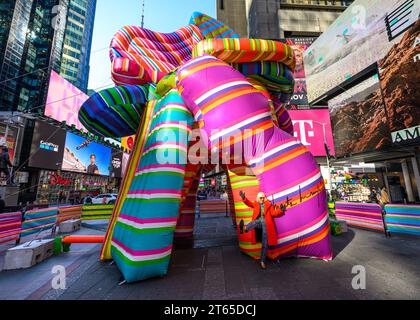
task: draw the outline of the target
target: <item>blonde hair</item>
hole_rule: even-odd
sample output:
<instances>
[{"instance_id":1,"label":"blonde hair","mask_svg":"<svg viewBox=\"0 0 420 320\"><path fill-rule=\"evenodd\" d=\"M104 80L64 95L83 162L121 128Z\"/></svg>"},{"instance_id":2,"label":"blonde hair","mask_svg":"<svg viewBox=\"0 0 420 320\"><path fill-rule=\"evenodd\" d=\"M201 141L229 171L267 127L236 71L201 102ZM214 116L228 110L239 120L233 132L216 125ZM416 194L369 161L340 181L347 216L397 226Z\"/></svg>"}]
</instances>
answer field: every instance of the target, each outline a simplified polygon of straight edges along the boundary
<instances>
[{"instance_id":1,"label":"blonde hair","mask_svg":"<svg viewBox=\"0 0 420 320\"><path fill-rule=\"evenodd\" d=\"M263 192L259 192L256 199L257 203L260 199L261 198L263 197L266 198L266 196Z\"/></svg>"}]
</instances>

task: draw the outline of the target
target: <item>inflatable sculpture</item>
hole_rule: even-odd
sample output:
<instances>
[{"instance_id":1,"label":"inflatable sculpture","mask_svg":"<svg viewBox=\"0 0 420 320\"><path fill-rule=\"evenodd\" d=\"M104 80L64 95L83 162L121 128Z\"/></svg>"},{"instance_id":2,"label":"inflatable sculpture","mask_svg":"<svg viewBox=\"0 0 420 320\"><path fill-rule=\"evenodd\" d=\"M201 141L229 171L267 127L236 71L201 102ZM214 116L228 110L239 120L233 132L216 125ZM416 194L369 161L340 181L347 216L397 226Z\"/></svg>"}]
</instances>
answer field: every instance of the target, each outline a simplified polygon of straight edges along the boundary
<instances>
[{"instance_id":1,"label":"inflatable sculpture","mask_svg":"<svg viewBox=\"0 0 420 320\"><path fill-rule=\"evenodd\" d=\"M250 199L262 190L272 202L287 208L286 215L275 219L277 241L269 246L268 257L274 260L289 257L304 257L328 260L333 259L330 243L328 212L324 182L316 162L307 148L294 138L292 122L284 106L293 92L295 60L293 50L284 43L257 39L241 39L226 25L204 14L194 13L189 25L173 33L167 34L155 32L135 26L126 26L117 33L111 43L112 76L117 86L94 94L82 107L79 114L80 121L92 132L108 137L116 138L137 134L136 142L104 243L101 255L102 260L114 260L128 283L167 274L174 237L192 237L194 223L196 195L202 170L211 168L216 158L229 173L230 198L234 201L236 221L250 222L253 212L241 202L239 191L244 191ZM259 259L261 248L254 232L243 234L238 233L240 250L255 259Z\"/></svg>"}]
</instances>

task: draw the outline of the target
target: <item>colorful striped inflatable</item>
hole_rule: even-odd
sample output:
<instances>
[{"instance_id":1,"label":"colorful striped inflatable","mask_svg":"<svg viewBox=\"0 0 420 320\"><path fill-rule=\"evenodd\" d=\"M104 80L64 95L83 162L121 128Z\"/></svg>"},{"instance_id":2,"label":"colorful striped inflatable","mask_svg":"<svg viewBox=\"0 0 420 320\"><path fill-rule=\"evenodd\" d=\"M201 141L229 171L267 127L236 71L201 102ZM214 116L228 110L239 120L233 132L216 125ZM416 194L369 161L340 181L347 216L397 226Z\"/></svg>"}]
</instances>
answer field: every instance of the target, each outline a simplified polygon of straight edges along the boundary
<instances>
[{"instance_id":1,"label":"colorful striped inflatable","mask_svg":"<svg viewBox=\"0 0 420 320\"><path fill-rule=\"evenodd\" d=\"M192 50L198 42L204 39L200 31L195 25L191 24L173 33L163 33L155 32L135 26L126 26L119 30L112 40L111 45L110 55L112 63L112 78L117 85L129 84L130 85L152 83L156 83L166 75L191 58Z\"/></svg>"},{"instance_id":2,"label":"colorful striped inflatable","mask_svg":"<svg viewBox=\"0 0 420 320\"><path fill-rule=\"evenodd\" d=\"M121 185L122 186L113 211L111 220L106 234L105 239L101 253L101 260L112 260L111 249L111 245L113 233L123 205L128 193L129 189L137 171L137 167L139 163L140 158L143 153L146 140L145 138L147 134L154 110L155 110L156 100L155 100L148 103L142 119L141 124L137 132L137 137L143 137L135 140L134 148L129 160L128 168Z\"/></svg>"},{"instance_id":3,"label":"colorful striped inflatable","mask_svg":"<svg viewBox=\"0 0 420 320\"><path fill-rule=\"evenodd\" d=\"M252 219L253 211L252 209L245 205L239 195L239 191L243 191L249 199L255 199L260 191L260 186L257 178L253 175L246 175L246 167L241 168L236 168L235 171L229 171L229 176L235 205L235 220L237 227L240 250L254 259L260 259L262 246L261 242L256 242L256 237L255 230L248 233L240 234L239 228L239 224L242 219L246 224L250 223Z\"/></svg>"},{"instance_id":4,"label":"colorful striped inflatable","mask_svg":"<svg viewBox=\"0 0 420 320\"><path fill-rule=\"evenodd\" d=\"M154 93L155 89L155 85L147 85L143 86L131 85L126 85L107 89L96 93L82 105L79 111L79 121L93 133L103 136L115 138L130 136L136 133L141 121L144 108L148 101L156 99Z\"/></svg>"},{"instance_id":5,"label":"colorful striped inflatable","mask_svg":"<svg viewBox=\"0 0 420 320\"><path fill-rule=\"evenodd\" d=\"M346 221L348 225L363 228L384 232L385 228L383 223L382 214L382 208L378 204L368 203L361 203L339 202L335 202L335 215L338 220L342 220Z\"/></svg>"},{"instance_id":6,"label":"colorful striped inflatable","mask_svg":"<svg viewBox=\"0 0 420 320\"><path fill-rule=\"evenodd\" d=\"M181 195L186 169L187 138L192 129L193 119L180 96L176 91L171 91L162 99L157 102L152 117L142 155L127 195L124 202L113 232L111 248L112 255L127 282L132 282L152 277L166 275L172 250L172 243L180 209Z\"/></svg>"},{"instance_id":7,"label":"colorful striped inflatable","mask_svg":"<svg viewBox=\"0 0 420 320\"><path fill-rule=\"evenodd\" d=\"M230 160L236 160L227 164L232 191L229 196L234 204L236 223L241 220L250 221L251 213L238 197L238 190L245 190L250 198L262 190L276 203L287 206L286 216L275 220L278 239L277 245L270 247L268 256L273 259L292 256L310 257L328 260L332 258L330 242L328 212L324 183L315 160L307 149L291 136L293 129L291 120L284 107L293 91L295 60L293 50L285 44L269 40L239 39L233 30L212 18L195 12L190 25L172 34L164 34L137 27L125 27L117 33L111 44L112 76L117 85L128 85L99 92L85 103L80 113L81 122L93 132L115 137L137 133L136 143L117 203L114 209L101 254L101 260L113 258L128 283L166 274L171 254L174 235L191 237L194 225L195 195L203 165L188 163L186 154L196 146L187 139L193 126L200 128L207 145L220 146L219 156L227 157L226 151L230 151ZM259 258L262 244L257 242L254 233L239 236L241 250L254 258ZM244 147L239 164L233 150L243 143ZM221 140L239 132L238 139L232 139L224 146ZM157 95L154 83L159 89Z\"/></svg>"},{"instance_id":8,"label":"colorful striped inflatable","mask_svg":"<svg viewBox=\"0 0 420 320\"><path fill-rule=\"evenodd\" d=\"M19 236L21 232L22 222L22 212L15 212L13 213L4 213L0 214L0 244L18 240Z\"/></svg>"},{"instance_id":9,"label":"colorful striped inflatable","mask_svg":"<svg viewBox=\"0 0 420 320\"><path fill-rule=\"evenodd\" d=\"M420 205L398 205L390 204L385 206L386 218L386 225L389 232L399 233L403 233L416 235L420 235Z\"/></svg>"},{"instance_id":10,"label":"colorful striped inflatable","mask_svg":"<svg viewBox=\"0 0 420 320\"><path fill-rule=\"evenodd\" d=\"M197 26L201 33L206 39L217 38L239 38L235 31L230 28L222 22L215 19L205 14L198 12L194 12L189 23Z\"/></svg>"},{"instance_id":11,"label":"colorful striped inflatable","mask_svg":"<svg viewBox=\"0 0 420 320\"><path fill-rule=\"evenodd\" d=\"M246 63L264 61L282 63L294 72L296 62L293 49L289 46L283 43L270 40L250 39L240 38L242 39L206 39L197 44L193 51L193 57L196 58L208 54L229 63Z\"/></svg>"},{"instance_id":12,"label":"colorful striped inflatable","mask_svg":"<svg viewBox=\"0 0 420 320\"><path fill-rule=\"evenodd\" d=\"M272 119L272 110L266 97L258 90L238 71L214 56L204 55L189 61L177 71L177 85L183 99L196 120L204 123L203 129L208 137L208 145L230 136L235 132L240 132L245 146L243 156L245 161L260 182L260 187L274 203L286 205L288 214L281 218L275 218L278 235L278 245L273 248L273 258L293 256L321 258L327 260L332 259L327 202L323 178L315 160L307 148L288 134L276 127ZM231 142L228 147L233 149L235 142Z\"/></svg>"},{"instance_id":13,"label":"colorful striped inflatable","mask_svg":"<svg viewBox=\"0 0 420 320\"><path fill-rule=\"evenodd\" d=\"M186 168L186 172L184 180L184 186L182 192L181 199L180 210L176 227L175 234L175 238L189 238L193 236L194 227L196 210L197 196L198 186L199 188L200 177L199 173L201 172L200 165L188 163Z\"/></svg>"}]
</instances>

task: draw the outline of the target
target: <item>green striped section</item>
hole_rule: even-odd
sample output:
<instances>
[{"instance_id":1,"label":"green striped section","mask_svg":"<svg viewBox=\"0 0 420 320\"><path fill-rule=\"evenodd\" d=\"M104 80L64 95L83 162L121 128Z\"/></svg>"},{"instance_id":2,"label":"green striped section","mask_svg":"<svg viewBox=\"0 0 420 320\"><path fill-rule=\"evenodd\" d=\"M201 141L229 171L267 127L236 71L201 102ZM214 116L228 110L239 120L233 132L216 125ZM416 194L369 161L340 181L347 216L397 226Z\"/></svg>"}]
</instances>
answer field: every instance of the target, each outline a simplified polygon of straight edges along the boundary
<instances>
[{"instance_id":1,"label":"green striped section","mask_svg":"<svg viewBox=\"0 0 420 320\"><path fill-rule=\"evenodd\" d=\"M82 207L82 220L102 220L111 219L114 207L114 205L86 205Z\"/></svg>"}]
</instances>

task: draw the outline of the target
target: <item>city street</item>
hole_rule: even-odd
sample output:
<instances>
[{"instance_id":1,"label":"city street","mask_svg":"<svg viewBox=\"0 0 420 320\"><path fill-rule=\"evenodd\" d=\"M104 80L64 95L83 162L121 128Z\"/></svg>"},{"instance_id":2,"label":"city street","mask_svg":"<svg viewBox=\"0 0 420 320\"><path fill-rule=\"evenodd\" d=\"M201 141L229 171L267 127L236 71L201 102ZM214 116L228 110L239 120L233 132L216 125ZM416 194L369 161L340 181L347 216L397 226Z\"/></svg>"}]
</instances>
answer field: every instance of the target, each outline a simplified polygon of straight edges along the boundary
<instances>
[{"instance_id":1,"label":"city street","mask_svg":"<svg viewBox=\"0 0 420 320\"><path fill-rule=\"evenodd\" d=\"M193 248L187 248L185 243L175 250L167 276L135 283L119 285L122 280L121 275L115 264L98 262L99 246L83 247L73 245L70 253L54 257L29 270L25 270L0 273L0 299L89 300L137 300L196 300L207 299L214 300L229 299L236 300L249 299L253 300L294 299L420 299L420 280L418 276L420 265L420 239L406 236L397 236L387 239L383 234L359 229L351 229L348 233L332 238L335 258L332 262L304 259L289 259L276 264L269 264L267 271L260 270L259 264L239 252L230 218L217 217L198 220ZM50 271L55 264L61 264L67 266L67 290L51 290L50 280L53 276ZM366 267L366 290L352 290L352 269L356 264ZM98 231L84 228L82 233L95 235Z\"/></svg>"}]
</instances>

